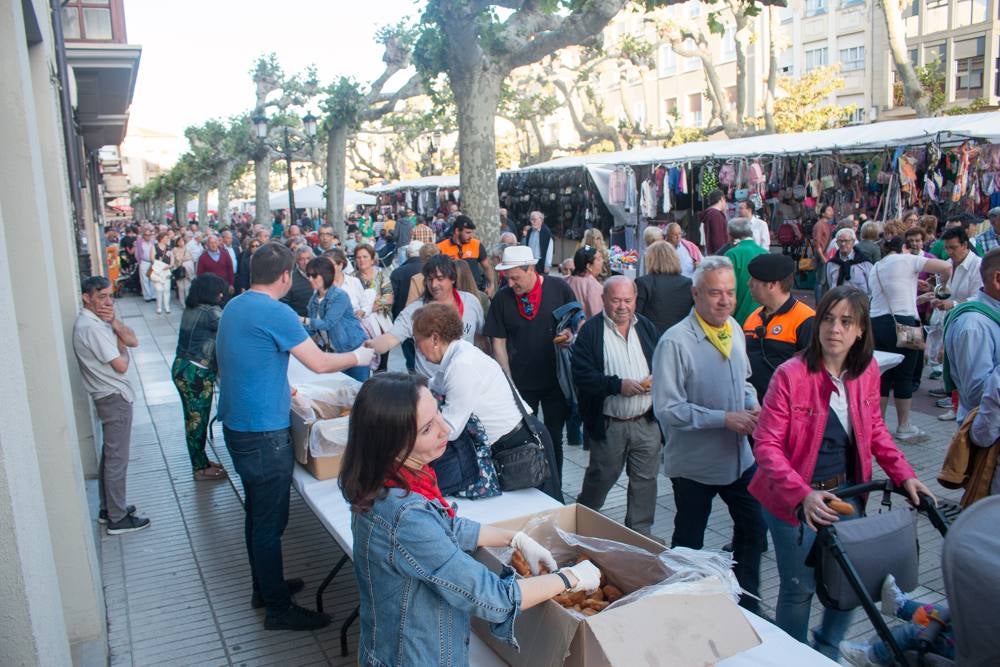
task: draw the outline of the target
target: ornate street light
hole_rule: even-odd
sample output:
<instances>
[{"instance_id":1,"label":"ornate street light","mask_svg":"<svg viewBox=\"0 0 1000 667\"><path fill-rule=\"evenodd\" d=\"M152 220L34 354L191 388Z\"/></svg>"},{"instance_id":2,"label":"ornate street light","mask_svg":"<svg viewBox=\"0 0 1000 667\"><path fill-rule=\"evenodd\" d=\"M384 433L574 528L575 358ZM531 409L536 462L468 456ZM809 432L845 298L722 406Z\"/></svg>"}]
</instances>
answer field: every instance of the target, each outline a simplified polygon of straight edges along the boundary
<instances>
[{"instance_id":1,"label":"ornate street light","mask_svg":"<svg viewBox=\"0 0 1000 667\"><path fill-rule=\"evenodd\" d=\"M288 219L289 225L294 222L293 217L295 213L294 186L292 163L294 155L294 150L291 144L289 129L287 125L283 127L283 141L280 147L268 141L268 124L267 119L262 110L257 110L251 118L255 134L259 142L263 145L281 152L286 164L289 210ZM311 148L317 130L317 118L308 112L302 119L304 132Z\"/></svg>"},{"instance_id":2,"label":"ornate street light","mask_svg":"<svg viewBox=\"0 0 1000 667\"><path fill-rule=\"evenodd\" d=\"M310 138L315 137L317 132L317 119L308 111L307 114L302 118L305 134Z\"/></svg>"},{"instance_id":3,"label":"ornate street light","mask_svg":"<svg viewBox=\"0 0 1000 667\"><path fill-rule=\"evenodd\" d=\"M268 132L267 119L262 111L258 111L252 116L251 120L254 128L256 138L260 140L266 139Z\"/></svg>"}]
</instances>

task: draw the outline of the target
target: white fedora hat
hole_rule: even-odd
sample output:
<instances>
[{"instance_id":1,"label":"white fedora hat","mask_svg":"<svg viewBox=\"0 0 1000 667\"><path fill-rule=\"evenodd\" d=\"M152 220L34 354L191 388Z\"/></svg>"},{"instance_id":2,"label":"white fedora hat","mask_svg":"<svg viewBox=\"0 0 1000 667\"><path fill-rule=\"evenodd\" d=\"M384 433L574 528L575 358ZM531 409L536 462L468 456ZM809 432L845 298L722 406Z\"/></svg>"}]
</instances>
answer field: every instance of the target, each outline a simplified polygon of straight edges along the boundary
<instances>
[{"instance_id":1,"label":"white fedora hat","mask_svg":"<svg viewBox=\"0 0 1000 667\"><path fill-rule=\"evenodd\" d=\"M504 247L501 262L494 268L503 271L513 268L537 265L537 261L532 251L528 246L519 245Z\"/></svg>"}]
</instances>

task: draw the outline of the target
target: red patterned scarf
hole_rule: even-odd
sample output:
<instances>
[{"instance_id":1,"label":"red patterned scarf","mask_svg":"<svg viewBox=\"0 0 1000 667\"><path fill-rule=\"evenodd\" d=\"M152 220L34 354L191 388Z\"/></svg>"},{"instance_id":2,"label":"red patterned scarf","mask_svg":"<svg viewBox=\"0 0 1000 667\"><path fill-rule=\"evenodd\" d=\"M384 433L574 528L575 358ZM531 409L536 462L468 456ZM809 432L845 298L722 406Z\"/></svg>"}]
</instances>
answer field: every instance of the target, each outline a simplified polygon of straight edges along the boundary
<instances>
[{"instance_id":1,"label":"red patterned scarf","mask_svg":"<svg viewBox=\"0 0 1000 667\"><path fill-rule=\"evenodd\" d=\"M412 470L404 465L400 467L398 474L409 486L411 492L416 493L432 501L437 501L448 513L450 517L455 517L455 511L444 498L438 486L436 474L431 466L426 466L420 471ZM395 479L388 479L384 482L386 487L400 487Z\"/></svg>"},{"instance_id":2,"label":"red patterned scarf","mask_svg":"<svg viewBox=\"0 0 1000 667\"><path fill-rule=\"evenodd\" d=\"M523 295L515 295L519 312L522 317L528 320L533 320L539 311L542 294L542 286L543 280L542 276L537 276L536 283L529 292Z\"/></svg>"}]
</instances>

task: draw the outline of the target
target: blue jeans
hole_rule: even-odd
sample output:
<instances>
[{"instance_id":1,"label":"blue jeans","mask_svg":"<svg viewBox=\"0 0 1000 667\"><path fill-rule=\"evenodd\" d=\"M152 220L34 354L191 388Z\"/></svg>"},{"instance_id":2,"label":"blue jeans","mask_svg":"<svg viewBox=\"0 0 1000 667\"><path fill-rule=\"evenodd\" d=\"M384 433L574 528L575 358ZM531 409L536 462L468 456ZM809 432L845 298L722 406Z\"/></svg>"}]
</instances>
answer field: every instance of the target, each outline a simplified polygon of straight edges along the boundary
<instances>
[{"instance_id":1,"label":"blue jeans","mask_svg":"<svg viewBox=\"0 0 1000 667\"><path fill-rule=\"evenodd\" d=\"M365 366L363 367L357 366L344 370L343 372L350 377L361 382L365 382L370 376L370 366Z\"/></svg>"},{"instance_id":2,"label":"blue jeans","mask_svg":"<svg viewBox=\"0 0 1000 667\"><path fill-rule=\"evenodd\" d=\"M805 561L816 539L816 533L807 526L803 526L799 545L800 528L787 523L764 510L764 518L771 533L779 574L779 591L776 612L776 625L800 642L808 644L809 622L812 598L815 592L815 577L814 568L807 566ZM833 660L837 660L839 655L838 645L844 638L853 616L853 611L846 612L824 608L821 626L813 631L813 647Z\"/></svg>"},{"instance_id":3,"label":"blue jeans","mask_svg":"<svg viewBox=\"0 0 1000 667\"><path fill-rule=\"evenodd\" d=\"M681 546L694 549L702 549L705 532L714 497L718 494L727 505L734 524L733 543L735 564L733 569L740 586L753 596L759 596L760 561L766 542L766 529L760 504L748 491L747 487L756 469L756 465L752 465L735 481L727 485L707 485L682 477L671 477L676 508L676 512L671 547ZM742 596L739 605L754 613L759 613L759 602L754 597Z\"/></svg>"},{"instance_id":4,"label":"blue jeans","mask_svg":"<svg viewBox=\"0 0 1000 667\"><path fill-rule=\"evenodd\" d=\"M289 607L291 602L283 572L281 538L288 521L290 493L294 459L289 429L264 432L237 432L224 427L224 438L236 471L240 476L245 492L245 542L252 575L254 591L259 591L269 614L281 613Z\"/></svg>"},{"instance_id":5,"label":"blue jeans","mask_svg":"<svg viewBox=\"0 0 1000 667\"><path fill-rule=\"evenodd\" d=\"M943 604L933 605L925 605L916 601L908 600L896 611L896 616L908 622L903 625L892 627L891 632L896 642L903 651L916 650L920 649L921 633L925 628L911 621L913 616L921 607L925 607L928 615L932 612L947 612L947 605ZM930 653L954 660L955 651L954 632L950 624L938 633L931 647ZM894 658L888 646L876 636L872 641L869 653L869 657L879 664L890 665Z\"/></svg>"}]
</instances>

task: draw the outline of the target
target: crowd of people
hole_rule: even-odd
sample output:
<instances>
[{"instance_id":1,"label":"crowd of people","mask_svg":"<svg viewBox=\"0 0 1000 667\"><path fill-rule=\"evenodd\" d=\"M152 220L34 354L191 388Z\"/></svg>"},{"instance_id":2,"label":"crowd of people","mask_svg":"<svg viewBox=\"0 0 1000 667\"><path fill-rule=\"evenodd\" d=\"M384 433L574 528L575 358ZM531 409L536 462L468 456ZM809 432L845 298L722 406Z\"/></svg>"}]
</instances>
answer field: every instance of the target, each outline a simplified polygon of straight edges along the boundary
<instances>
[{"instance_id":1,"label":"crowd of people","mask_svg":"<svg viewBox=\"0 0 1000 667\"><path fill-rule=\"evenodd\" d=\"M745 205L732 218L720 191L709 196L703 244L685 238L678 224L645 229L642 277L614 274L601 231L589 230L570 259L554 262L555 240L537 210L520 229L502 214L501 243L489 248L477 238L476 222L453 207L425 221L410 214L392 222L352 213L343 241L326 224L256 225L238 218L219 230L147 224L107 232L135 264L143 298L169 314L174 289L184 308L172 375L182 401L192 472L197 481L224 480L229 473L206 456L205 441L215 387L226 446L246 492L246 546L253 579L253 605L266 608L266 628L313 629L329 624L329 616L294 605L291 597L304 582L284 579L280 550L294 462L289 434L288 356L316 372L342 371L364 383L353 409L340 485L354 511L355 559L361 594L361 661L378 665L466 654L470 615L483 617L509 642L516 612L568 590L593 590L598 582L588 561L557 572L550 553L530 538L457 518L445 495L466 493L470 482L435 469L435 462L465 437L487 452L527 441L540 431L550 474L539 487L562 503L564 446L585 446L590 460L576 501L599 511L623 469L628 476L626 526L653 538L659 471L671 481L676 509L669 545L701 549L713 501L719 495L733 519L734 573L744 591L739 604L759 614L760 564L770 531L781 577L775 623L799 641L809 642L809 612L815 584L806 557L818 528L842 520L828 505L840 488L871 479L873 458L915 504L931 491L918 479L899 446L925 436L910 420L912 397L929 363L955 420L973 414L973 444L987 448L1000 436L998 364L1000 357L1000 209L990 210L988 230L973 238L965 217L937 221L915 216L885 223L833 218L825 208L809 234L817 279L815 309L792 293L798 262L771 248L770 229ZM114 313L115 285L97 276L87 280L73 340L83 375L104 426L100 507L112 535L149 526L124 497L132 391L126 375L134 334ZM476 546L518 545L537 572L540 563L555 573L515 581L508 571L497 576L468 556ZM851 614L827 611L811 639L819 651L836 658ZM924 326L941 329L937 352L906 344L900 332ZM900 354L902 362L882 373L874 359L874 350ZM402 350L402 372L386 372L390 352ZM890 396L894 399L897 427L891 433L884 418ZM481 469L477 493L497 482ZM1000 491L1000 467L992 477L992 492Z\"/></svg>"}]
</instances>

